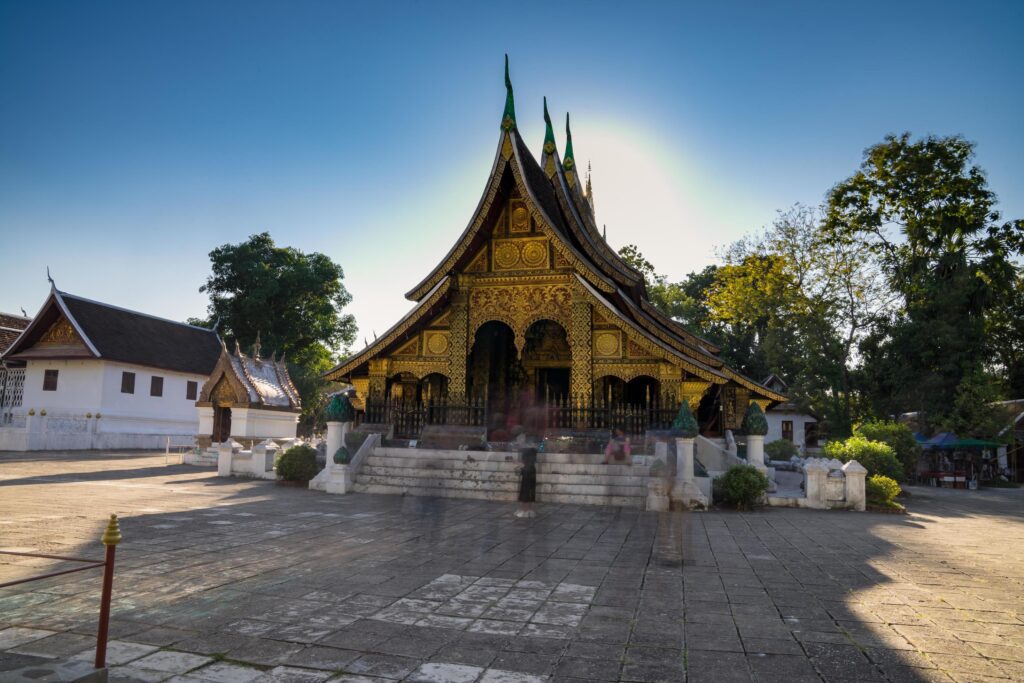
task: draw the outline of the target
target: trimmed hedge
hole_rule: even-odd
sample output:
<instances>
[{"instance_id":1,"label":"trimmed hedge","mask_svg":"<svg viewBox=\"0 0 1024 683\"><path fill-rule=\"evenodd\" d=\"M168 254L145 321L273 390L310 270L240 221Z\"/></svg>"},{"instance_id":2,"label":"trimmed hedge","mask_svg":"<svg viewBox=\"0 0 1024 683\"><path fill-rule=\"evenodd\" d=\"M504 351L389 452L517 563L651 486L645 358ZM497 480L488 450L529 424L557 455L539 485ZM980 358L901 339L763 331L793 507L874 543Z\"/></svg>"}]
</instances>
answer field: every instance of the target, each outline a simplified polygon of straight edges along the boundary
<instances>
[{"instance_id":1,"label":"trimmed hedge","mask_svg":"<svg viewBox=\"0 0 1024 683\"><path fill-rule=\"evenodd\" d=\"M868 470L868 475L883 475L898 481L903 480L903 467L897 458L893 449L888 445L882 442L869 440L861 436L853 436L843 441L829 441L824 448L824 452L827 457L837 459L844 463L855 460Z\"/></svg>"},{"instance_id":2,"label":"trimmed hedge","mask_svg":"<svg viewBox=\"0 0 1024 683\"><path fill-rule=\"evenodd\" d=\"M791 442L785 439L779 439L768 443L764 445L765 453L771 460L790 460L790 458L799 454L799 449Z\"/></svg>"},{"instance_id":3,"label":"trimmed hedge","mask_svg":"<svg viewBox=\"0 0 1024 683\"><path fill-rule=\"evenodd\" d=\"M737 465L732 467L716 481L720 491L726 502L741 510L748 509L761 502L770 485L766 476L758 469L749 465Z\"/></svg>"},{"instance_id":4,"label":"trimmed hedge","mask_svg":"<svg viewBox=\"0 0 1024 683\"><path fill-rule=\"evenodd\" d=\"M922 448L906 425L892 421L874 420L855 426L854 435L863 437L869 440L885 443L891 447L902 465L905 476L912 476L916 472Z\"/></svg>"},{"instance_id":5,"label":"trimmed hedge","mask_svg":"<svg viewBox=\"0 0 1024 683\"><path fill-rule=\"evenodd\" d=\"M320 469L317 460L317 451L310 446L303 444L288 449L275 460L275 468L278 478L296 482L307 482L317 475Z\"/></svg>"},{"instance_id":6,"label":"trimmed hedge","mask_svg":"<svg viewBox=\"0 0 1024 683\"><path fill-rule=\"evenodd\" d=\"M870 477L866 481L866 494L867 502L871 504L886 507L892 506L896 497L900 494L901 488L897 481L889 477L880 475L875 475Z\"/></svg>"}]
</instances>

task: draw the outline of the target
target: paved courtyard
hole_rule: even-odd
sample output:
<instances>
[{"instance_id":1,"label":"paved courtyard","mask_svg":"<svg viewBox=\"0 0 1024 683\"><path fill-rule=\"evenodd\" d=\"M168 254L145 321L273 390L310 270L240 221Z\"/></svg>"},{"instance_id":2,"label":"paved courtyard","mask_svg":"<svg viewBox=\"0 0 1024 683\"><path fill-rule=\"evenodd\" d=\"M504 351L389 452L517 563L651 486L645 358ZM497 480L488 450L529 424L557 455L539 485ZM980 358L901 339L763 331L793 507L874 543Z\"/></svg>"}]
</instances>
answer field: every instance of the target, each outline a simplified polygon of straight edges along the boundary
<instances>
[{"instance_id":1,"label":"paved courtyard","mask_svg":"<svg viewBox=\"0 0 1024 683\"><path fill-rule=\"evenodd\" d=\"M510 683L541 681L1024 681L1024 494L1019 490L959 491L914 488L910 516L773 509L761 512L651 513L583 506L541 505L536 520L516 520L511 503L362 495L335 496L262 482L218 479L210 469L165 464L163 455L0 454L0 549L102 557L99 539L109 512L121 515L124 542L119 546L109 661L116 681L434 681ZM100 578L94 570L0 590L0 673L45 658L92 657ZM60 563L0 556L0 582L62 567Z\"/></svg>"}]
</instances>

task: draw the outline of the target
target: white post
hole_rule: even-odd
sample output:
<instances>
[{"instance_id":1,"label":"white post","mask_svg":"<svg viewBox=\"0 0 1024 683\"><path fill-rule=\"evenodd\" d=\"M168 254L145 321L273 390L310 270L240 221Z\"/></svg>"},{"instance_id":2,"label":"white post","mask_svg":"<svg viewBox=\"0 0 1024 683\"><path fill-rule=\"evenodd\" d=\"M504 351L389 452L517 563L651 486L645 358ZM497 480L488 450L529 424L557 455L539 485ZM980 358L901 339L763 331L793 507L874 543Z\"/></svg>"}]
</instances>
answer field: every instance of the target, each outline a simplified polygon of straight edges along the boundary
<instances>
[{"instance_id":1,"label":"white post","mask_svg":"<svg viewBox=\"0 0 1024 683\"><path fill-rule=\"evenodd\" d=\"M233 451L233 444L231 438L226 441L218 444L218 476L225 477L230 477Z\"/></svg>"},{"instance_id":2,"label":"white post","mask_svg":"<svg viewBox=\"0 0 1024 683\"><path fill-rule=\"evenodd\" d=\"M326 463L328 466L334 462L333 458L338 449L344 445L344 438L350 423L345 423L332 421L327 423L326 454Z\"/></svg>"},{"instance_id":3,"label":"white post","mask_svg":"<svg viewBox=\"0 0 1024 683\"><path fill-rule=\"evenodd\" d=\"M764 441L765 437L762 435L747 435L746 439L747 453L747 462L756 468L767 476L767 467L764 460Z\"/></svg>"},{"instance_id":4,"label":"white post","mask_svg":"<svg viewBox=\"0 0 1024 683\"><path fill-rule=\"evenodd\" d=\"M829 471L829 467L826 461L816 458L809 458L804 465L805 475L805 491L808 508L823 509L827 507L826 498L826 481Z\"/></svg>"},{"instance_id":5,"label":"white post","mask_svg":"<svg viewBox=\"0 0 1024 683\"><path fill-rule=\"evenodd\" d=\"M672 500L680 502L686 506L701 505L706 507L709 503L696 484L694 472L694 454L695 438L676 438L676 477L671 492Z\"/></svg>"},{"instance_id":6,"label":"white post","mask_svg":"<svg viewBox=\"0 0 1024 683\"><path fill-rule=\"evenodd\" d=\"M866 510L866 485L865 481L867 470L855 460L851 460L841 467L845 475L845 499L848 507L860 511Z\"/></svg>"}]
</instances>

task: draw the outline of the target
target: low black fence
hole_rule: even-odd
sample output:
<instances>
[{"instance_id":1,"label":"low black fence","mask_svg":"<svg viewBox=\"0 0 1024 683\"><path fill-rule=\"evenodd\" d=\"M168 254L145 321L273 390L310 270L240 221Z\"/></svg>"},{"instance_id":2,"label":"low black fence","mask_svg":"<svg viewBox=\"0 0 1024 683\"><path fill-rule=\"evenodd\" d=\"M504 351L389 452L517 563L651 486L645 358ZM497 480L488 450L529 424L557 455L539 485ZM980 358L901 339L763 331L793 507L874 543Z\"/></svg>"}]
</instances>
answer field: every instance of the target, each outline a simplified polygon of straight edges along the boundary
<instances>
[{"instance_id":1,"label":"low black fence","mask_svg":"<svg viewBox=\"0 0 1024 683\"><path fill-rule=\"evenodd\" d=\"M630 437L641 437L650 429L669 429L677 413L676 406L664 406L656 402L639 404L583 399L565 398L527 404L511 401L498 407L479 398L461 402L438 399L424 401L387 398L383 400L368 400L358 422L394 425L396 438L416 439L425 425L487 426L490 438L494 438L492 432L511 432L518 426L536 434L548 429L621 429Z\"/></svg>"}]
</instances>

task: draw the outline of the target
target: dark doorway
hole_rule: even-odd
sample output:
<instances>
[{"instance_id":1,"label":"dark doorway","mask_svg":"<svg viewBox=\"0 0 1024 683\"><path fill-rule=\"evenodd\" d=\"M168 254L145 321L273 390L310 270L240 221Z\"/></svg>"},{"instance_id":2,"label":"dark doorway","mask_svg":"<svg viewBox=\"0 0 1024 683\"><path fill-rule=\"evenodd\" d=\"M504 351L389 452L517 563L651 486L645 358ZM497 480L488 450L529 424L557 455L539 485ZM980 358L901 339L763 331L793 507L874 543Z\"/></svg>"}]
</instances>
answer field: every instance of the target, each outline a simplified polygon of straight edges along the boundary
<instances>
[{"instance_id":1,"label":"dark doorway","mask_svg":"<svg viewBox=\"0 0 1024 683\"><path fill-rule=\"evenodd\" d=\"M570 368L537 368L537 387L536 398L541 401L560 400L569 398L570 378Z\"/></svg>"},{"instance_id":2,"label":"dark doorway","mask_svg":"<svg viewBox=\"0 0 1024 683\"><path fill-rule=\"evenodd\" d=\"M216 443L222 443L226 441L230 438L231 426L231 409L228 407L214 407L214 423L213 428L212 441Z\"/></svg>"},{"instance_id":3,"label":"dark doorway","mask_svg":"<svg viewBox=\"0 0 1024 683\"><path fill-rule=\"evenodd\" d=\"M520 362L513 332L506 324L496 321L490 321L481 326L476 333L472 350L469 359L469 380L470 394L473 399L482 398L486 400L489 414L507 413L525 380L525 373Z\"/></svg>"}]
</instances>

